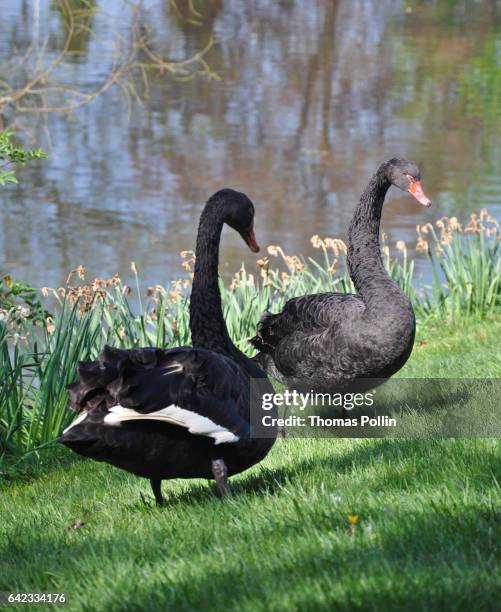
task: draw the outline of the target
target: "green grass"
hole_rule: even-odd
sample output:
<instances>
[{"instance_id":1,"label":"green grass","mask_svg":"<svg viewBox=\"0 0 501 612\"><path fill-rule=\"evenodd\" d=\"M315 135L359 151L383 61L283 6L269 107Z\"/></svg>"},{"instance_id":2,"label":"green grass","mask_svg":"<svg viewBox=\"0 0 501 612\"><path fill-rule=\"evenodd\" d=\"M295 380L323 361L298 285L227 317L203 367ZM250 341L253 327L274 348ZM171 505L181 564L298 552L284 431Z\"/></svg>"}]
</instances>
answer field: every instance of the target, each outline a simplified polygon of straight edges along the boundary
<instances>
[{"instance_id":1,"label":"green grass","mask_svg":"<svg viewBox=\"0 0 501 612\"><path fill-rule=\"evenodd\" d=\"M42 452L39 463L28 462L6 472L0 502L0 590L67 592L71 610L155 610L311 610L324 609L425 610L498 609L501 584L501 441L492 439L410 440L287 439L278 441L264 462L232 480L234 498L220 501L205 481L174 481L163 483L168 507L155 508L148 482L106 465L77 459L63 449ZM428 325L419 330L416 349L400 376L500 376L501 348L498 342L501 320L496 318L459 327ZM358 516L358 523L350 528L349 514ZM78 521L86 522L79 529L71 527Z\"/></svg>"},{"instance_id":2,"label":"green grass","mask_svg":"<svg viewBox=\"0 0 501 612\"><path fill-rule=\"evenodd\" d=\"M501 347L499 343L501 336L501 319L499 315L484 321L473 321L463 320L453 321L448 324L443 321L431 321L424 325L418 326L417 334L412 356L404 367L397 373L396 377L405 378L501 378Z\"/></svg>"}]
</instances>

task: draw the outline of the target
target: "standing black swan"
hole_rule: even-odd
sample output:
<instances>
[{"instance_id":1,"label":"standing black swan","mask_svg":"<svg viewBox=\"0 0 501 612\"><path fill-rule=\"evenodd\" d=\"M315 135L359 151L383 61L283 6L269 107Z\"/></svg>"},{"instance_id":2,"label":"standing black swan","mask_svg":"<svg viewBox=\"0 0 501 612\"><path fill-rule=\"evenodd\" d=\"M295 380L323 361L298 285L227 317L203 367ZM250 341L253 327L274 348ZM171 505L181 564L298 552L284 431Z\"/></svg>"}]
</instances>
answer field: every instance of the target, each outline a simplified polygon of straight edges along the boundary
<instances>
[{"instance_id":1,"label":"standing black swan","mask_svg":"<svg viewBox=\"0 0 501 612\"><path fill-rule=\"evenodd\" d=\"M190 322L193 346L169 349L145 348L126 350L106 347L97 362L80 362L78 369L80 380L68 386L72 409L79 413L78 418L63 432L60 441L79 454L109 463L143 477L149 478L157 503L162 505L161 480L175 478L215 478L219 493L223 496L230 493L226 477L247 469L265 457L275 439L268 431L266 439L250 437L250 379L257 379L262 391L274 393L264 372L250 359L237 349L230 339L223 316L218 281L218 260L220 237L224 222L238 231L253 252L259 251L253 231L254 207L247 195L225 188L209 199L201 215L196 246L196 260L190 304Z\"/></svg>"},{"instance_id":2,"label":"standing black swan","mask_svg":"<svg viewBox=\"0 0 501 612\"><path fill-rule=\"evenodd\" d=\"M386 194L392 184L409 193L424 206L429 207L431 203L422 190L419 171L415 164L403 159L392 159L380 166L363 193L350 225L348 240L348 263L350 275L359 294L329 293L304 296L288 300L280 314L263 313L257 329L257 334L250 342L261 352L254 358L267 372L292 389L331 393L351 386L359 379L387 379L405 364L412 350L415 334L415 318L410 301L385 270L380 253L379 236L382 208Z\"/></svg>"}]
</instances>

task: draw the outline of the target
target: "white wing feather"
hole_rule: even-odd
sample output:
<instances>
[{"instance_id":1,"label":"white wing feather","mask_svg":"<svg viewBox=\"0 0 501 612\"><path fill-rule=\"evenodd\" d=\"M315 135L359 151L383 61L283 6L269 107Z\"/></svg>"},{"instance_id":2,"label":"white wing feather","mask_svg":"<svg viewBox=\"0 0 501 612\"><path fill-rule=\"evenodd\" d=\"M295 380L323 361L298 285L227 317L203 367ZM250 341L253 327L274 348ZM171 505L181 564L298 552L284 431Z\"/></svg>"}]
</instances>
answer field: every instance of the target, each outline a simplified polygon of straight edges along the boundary
<instances>
[{"instance_id":1,"label":"white wing feather","mask_svg":"<svg viewBox=\"0 0 501 612\"><path fill-rule=\"evenodd\" d=\"M218 425L208 418L201 415L193 411L187 410L173 404L154 412L148 413L140 413L134 410L118 405L111 407L108 413L104 418L104 422L109 425L118 425L122 422L132 420L156 420L165 422L187 428L190 433L200 435L211 437L215 440L215 444L228 443L234 443L239 441L240 438L227 429Z\"/></svg>"}]
</instances>

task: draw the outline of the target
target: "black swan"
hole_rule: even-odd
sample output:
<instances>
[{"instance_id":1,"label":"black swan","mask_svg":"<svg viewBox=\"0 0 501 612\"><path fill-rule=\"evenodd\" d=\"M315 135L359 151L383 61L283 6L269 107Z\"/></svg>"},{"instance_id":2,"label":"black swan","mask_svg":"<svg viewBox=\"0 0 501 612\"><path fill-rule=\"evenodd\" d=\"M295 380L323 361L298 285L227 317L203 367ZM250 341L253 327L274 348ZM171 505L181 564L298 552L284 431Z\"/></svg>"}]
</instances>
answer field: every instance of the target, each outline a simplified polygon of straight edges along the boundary
<instances>
[{"instance_id":1,"label":"black swan","mask_svg":"<svg viewBox=\"0 0 501 612\"><path fill-rule=\"evenodd\" d=\"M408 192L426 208L432 204L422 190L419 171L415 164L403 159L394 158L381 165L363 193L349 227L347 260L350 274L358 294L327 293L304 296L288 300L280 314L263 313L257 328L257 334L250 342L260 351L254 359L271 375L291 389L331 393L348 388L362 389L364 385L360 379L387 379L404 365L411 353L415 335L415 317L409 299L387 273L381 259L379 239L381 213L386 194L391 185Z\"/></svg>"},{"instance_id":2,"label":"black swan","mask_svg":"<svg viewBox=\"0 0 501 612\"><path fill-rule=\"evenodd\" d=\"M273 389L264 372L231 342L223 316L218 281L218 261L220 237L224 222L239 232L252 251L259 251L253 231L254 207L247 195L224 188L209 199L200 218L196 248L196 260L190 304L190 324L193 346L169 349L143 348L127 350L105 347L97 362L80 362L78 369L80 379L68 386L72 409L80 414L62 434L60 441L79 454L108 463L149 479L158 505L162 505L161 480L175 478L214 478L221 496L230 494L227 477L245 470L264 458L273 444L275 432L267 431L267 437L256 438L250 436L250 380L257 379L262 391L273 393Z\"/></svg>"}]
</instances>

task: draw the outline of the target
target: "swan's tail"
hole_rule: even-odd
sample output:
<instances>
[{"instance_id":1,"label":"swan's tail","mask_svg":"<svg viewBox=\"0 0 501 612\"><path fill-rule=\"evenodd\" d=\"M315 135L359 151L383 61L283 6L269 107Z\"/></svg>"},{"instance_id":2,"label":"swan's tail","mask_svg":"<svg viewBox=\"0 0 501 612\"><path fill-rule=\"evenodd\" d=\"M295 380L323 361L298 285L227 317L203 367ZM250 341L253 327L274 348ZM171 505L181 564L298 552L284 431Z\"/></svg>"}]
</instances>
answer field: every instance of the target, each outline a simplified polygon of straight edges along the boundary
<instances>
[{"instance_id":1,"label":"swan's tail","mask_svg":"<svg viewBox=\"0 0 501 612\"><path fill-rule=\"evenodd\" d=\"M107 387L111 382L117 378L119 370L120 361L109 357L114 357L113 352L119 352L119 351L106 346L98 361L90 362L80 362L78 365L78 371L79 379L66 386L69 394L71 410L78 413L98 407L104 401L110 403L111 397ZM126 351L120 351L122 354Z\"/></svg>"}]
</instances>

